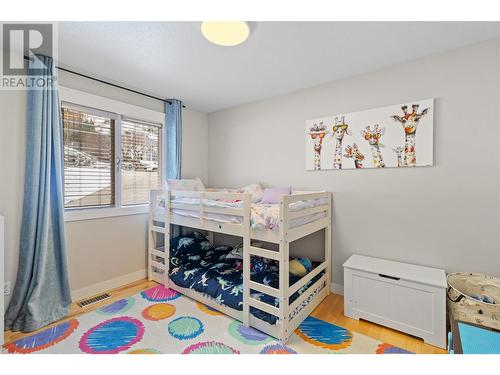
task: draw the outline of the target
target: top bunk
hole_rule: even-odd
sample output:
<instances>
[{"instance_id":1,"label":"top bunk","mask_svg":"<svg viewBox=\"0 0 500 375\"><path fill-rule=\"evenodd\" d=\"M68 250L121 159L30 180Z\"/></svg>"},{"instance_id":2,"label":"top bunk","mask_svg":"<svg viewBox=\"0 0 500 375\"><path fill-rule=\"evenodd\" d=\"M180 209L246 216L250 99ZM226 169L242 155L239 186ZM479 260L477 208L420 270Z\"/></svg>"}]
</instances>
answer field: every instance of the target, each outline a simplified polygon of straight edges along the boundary
<instances>
[{"instance_id":1,"label":"top bunk","mask_svg":"<svg viewBox=\"0 0 500 375\"><path fill-rule=\"evenodd\" d=\"M273 243L279 243L285 237L290 242L327 227L330 225L331 199L331 193L323 191L316 192L304 191L293 191L289 194L280 195L271 203L264 203L261 195L253 189L242 188L237 190L221 189L208 189L199 191L191 190L151 190L150 222L160 230L169 227L166 223L243 237L249 236L251 239Z\"/></svg>"}]
</instances>

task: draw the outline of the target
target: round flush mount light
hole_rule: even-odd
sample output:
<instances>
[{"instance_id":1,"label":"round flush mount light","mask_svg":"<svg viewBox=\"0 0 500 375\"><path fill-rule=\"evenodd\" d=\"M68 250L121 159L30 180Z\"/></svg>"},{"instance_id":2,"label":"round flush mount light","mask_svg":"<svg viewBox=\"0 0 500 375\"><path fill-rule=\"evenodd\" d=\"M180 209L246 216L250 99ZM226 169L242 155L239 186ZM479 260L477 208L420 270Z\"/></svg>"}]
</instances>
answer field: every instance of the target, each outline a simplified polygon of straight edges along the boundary
<instances>
[{"instance_id":1,"label":"round flush mount light","mask_svg":"<svg viewBox=\"0 0 500 375\"><path fill-rule=\"evenodd\" d=\"M201 25L201 32L206 39L215 44L222 46L235 46L241 44L248 38L250 31L248 22L238 21L221 22L215 21L204 21Z\"/></svg>"}]
</instances>

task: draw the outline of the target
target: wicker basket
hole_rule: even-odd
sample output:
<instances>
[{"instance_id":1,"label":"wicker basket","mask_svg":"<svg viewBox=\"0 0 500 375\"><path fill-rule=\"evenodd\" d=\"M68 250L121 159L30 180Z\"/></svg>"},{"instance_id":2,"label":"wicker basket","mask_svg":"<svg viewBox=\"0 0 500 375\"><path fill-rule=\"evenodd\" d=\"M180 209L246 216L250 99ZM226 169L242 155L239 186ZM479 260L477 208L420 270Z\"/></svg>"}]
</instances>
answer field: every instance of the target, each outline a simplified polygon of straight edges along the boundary
<instances>
[{"instance_id":1,"label":"wicker basket","mask_svg":"<svg viewBox=\"0 0 500 375\"><path fill-rule=\"evenodd\" d=\"M454 319L472 323L492 328L496 330L500 330L500 278L476 273L453 273L447 276L448 286L447 294L448 298L448 308ZM496 303L488 303L474 298L471 296L487 296Z\"/></svg>"}]
</instances>

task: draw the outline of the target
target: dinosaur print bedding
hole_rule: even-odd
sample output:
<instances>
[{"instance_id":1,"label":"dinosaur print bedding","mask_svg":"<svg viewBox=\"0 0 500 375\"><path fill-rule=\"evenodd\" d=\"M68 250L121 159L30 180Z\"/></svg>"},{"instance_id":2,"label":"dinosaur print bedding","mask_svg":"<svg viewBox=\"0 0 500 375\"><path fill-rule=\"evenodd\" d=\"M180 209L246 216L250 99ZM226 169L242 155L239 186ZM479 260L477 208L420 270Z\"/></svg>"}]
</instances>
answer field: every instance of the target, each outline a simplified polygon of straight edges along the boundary
<instances>
[{"instance_id":1,"label":"dinosaur print bedding","mask_svg":"<svg viewBox=\"0 0 500 375\"><path fill-rule=\"evenodd\" d=\"M217 302L238 310L242 310L243 290L242 259L226 258L233 248L229 246L222 246L214 247L203 234L196 232L191 235L177 237L171 240L170 279L180 287L193 289L209 296ZM251 271L251 280L277 289L279 285L279 280L277 264L270 264L264 272L257 272ZM250 311L254 316L271 324L276 324L277 317L252 307ZM270 305L278 306L277 298L255 291L251 291L252 297ZM321 272L305 286L290 297L290 303L303 293L306 289L322 276ZM301 278L290 275L290 286Z\"/></svg>"}]
</instances>

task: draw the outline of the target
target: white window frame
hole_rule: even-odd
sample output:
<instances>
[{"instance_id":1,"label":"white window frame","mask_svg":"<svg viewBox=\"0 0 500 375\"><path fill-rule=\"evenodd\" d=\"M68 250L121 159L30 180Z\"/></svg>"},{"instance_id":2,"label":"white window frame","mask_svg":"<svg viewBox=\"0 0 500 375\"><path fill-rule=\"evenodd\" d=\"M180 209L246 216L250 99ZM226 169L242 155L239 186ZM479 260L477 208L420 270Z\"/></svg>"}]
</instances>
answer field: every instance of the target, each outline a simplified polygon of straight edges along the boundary
<instances>
[{"instance_id":1,"label":"white window frame","mask_svg":"<svg viewBox=\"0 0 500 375\"><path fill-rule=\"evenodd\" d=\"M85 108L89 108L94 112L101 113L105 116L112 115L115 122L114 136L115 142L115 176L121 173L120 166L121 156L117 150L121 150L121 121L122 117L132 119L136 119L161 125L164 130L165 122L165 114L142 107L73 89L65 87L59 87L59 98L61 105L65 104L70 108L85 110ZM115 178L115 203L113 207L65 208L65 222L96 219L110 217L144 214L148 213L149 205L147 204L130 205L122 206L121 201L121 193L120 178ZM161 130L160 143L160 155L165 155L163 148L165 144L163 137L164 132ZM160 181L163 181L164 157L160 158Z\"/></svg>"}]
</instances>

